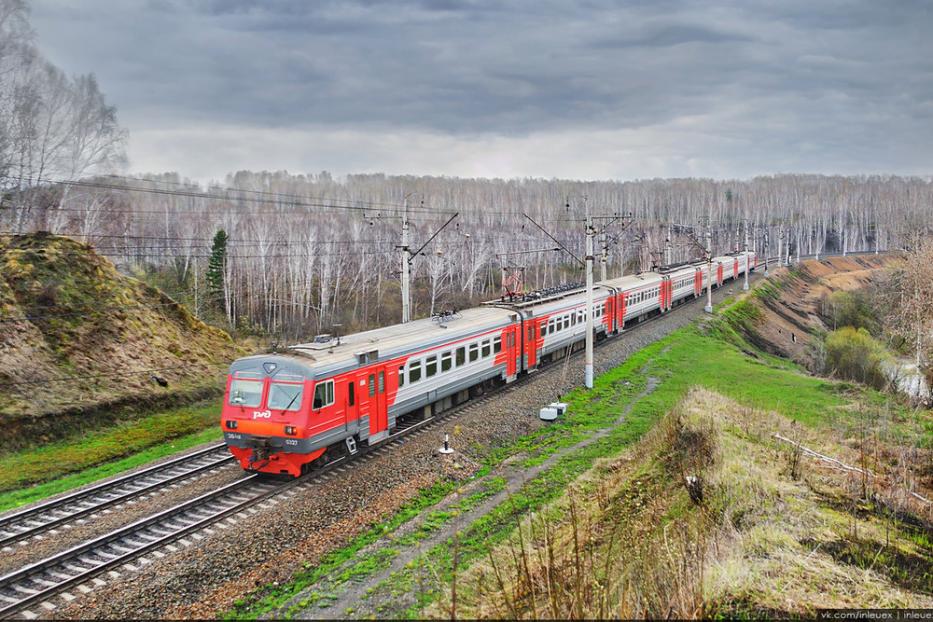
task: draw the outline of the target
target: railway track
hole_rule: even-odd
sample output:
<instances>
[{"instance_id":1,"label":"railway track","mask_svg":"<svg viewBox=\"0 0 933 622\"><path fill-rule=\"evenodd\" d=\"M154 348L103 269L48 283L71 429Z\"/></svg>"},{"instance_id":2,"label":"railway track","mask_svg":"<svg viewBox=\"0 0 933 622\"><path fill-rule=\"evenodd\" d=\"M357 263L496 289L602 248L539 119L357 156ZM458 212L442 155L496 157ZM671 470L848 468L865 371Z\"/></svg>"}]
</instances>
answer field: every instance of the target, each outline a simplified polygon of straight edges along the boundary
<instances>
[{"instance_id":1,"label":"railway track","mask_svg":"<svg viewBox=\"0 0 933 622\"><path fill-rule=\"evenodd\" d=\"M187 454L136 472L62 496L52 500L0 517L0 549L8 550L17 543L24 545L34 537L54 531L77 520L86 519L104 510L153 493L164 488L220 468L235 461L222 442L192 453Z\"/></svg>"}]
</instances>

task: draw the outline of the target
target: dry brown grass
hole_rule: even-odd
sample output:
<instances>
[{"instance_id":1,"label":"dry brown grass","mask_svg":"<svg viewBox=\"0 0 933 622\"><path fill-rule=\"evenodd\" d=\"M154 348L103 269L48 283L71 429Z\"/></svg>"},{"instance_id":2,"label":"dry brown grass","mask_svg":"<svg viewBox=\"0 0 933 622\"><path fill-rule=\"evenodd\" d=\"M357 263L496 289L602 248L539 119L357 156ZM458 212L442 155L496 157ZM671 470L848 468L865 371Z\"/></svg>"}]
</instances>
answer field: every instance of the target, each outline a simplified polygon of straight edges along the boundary
<instances>
[{"instance_id":1,"label":"dry brown grass","mask_svg":"<svg viewBox=\"0 0 933 622\"><path fill-rule=\"evenodd\" d=\"M800 429L776 414L752 410L706 390L695 390L639 444L619 458L595 465L560 501L521 522L510 540L458 575L456 604L448 596L426 613L439 617L520 618L607 618L806 615L821 607L866 606L933 606L928 526L916 517L917 504L900 505L896 515L887 510L896 506L880 482L868 482L802 455L771 436L776 432L854 465L867 459L822 433ZM687 488L685 476L695 476L702 485L702 498Z\"/></svg>"}]
</instances>

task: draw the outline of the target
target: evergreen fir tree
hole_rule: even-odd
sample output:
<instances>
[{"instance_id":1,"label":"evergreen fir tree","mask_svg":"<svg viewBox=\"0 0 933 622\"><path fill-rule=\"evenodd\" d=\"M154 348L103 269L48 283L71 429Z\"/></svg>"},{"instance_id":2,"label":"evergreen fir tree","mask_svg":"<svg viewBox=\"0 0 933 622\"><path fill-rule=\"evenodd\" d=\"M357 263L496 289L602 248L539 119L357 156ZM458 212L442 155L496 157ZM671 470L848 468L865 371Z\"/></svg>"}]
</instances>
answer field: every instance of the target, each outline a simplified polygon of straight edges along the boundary
<instances>
[{"instance_id":1,"label":"evergreen fir tree","mask_svg":"<svg viewBox=\"0 0 933 622\"><path fill-rule=\"evenodd\" d=\"M217 231L213 239L211 255L209 261L207 273L207 278L208 298L211 304L222 310L224 299L224 278L226 259L227 243L228 237L223 229Z\"/></svg>"}]
</instances>

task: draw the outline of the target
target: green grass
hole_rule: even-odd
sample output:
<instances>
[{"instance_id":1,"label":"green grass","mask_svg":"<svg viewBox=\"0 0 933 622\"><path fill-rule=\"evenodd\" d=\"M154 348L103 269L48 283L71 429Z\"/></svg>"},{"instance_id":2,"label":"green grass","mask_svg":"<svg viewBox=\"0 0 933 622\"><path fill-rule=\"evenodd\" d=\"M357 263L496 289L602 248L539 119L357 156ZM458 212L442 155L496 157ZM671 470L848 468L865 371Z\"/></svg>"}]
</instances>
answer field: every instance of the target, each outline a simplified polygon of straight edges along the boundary
<instances>
[{"instance_id":1,"label":"green grass","mask_svg":"<svg viewBox=\"0 0 933 622\"><path fill-rule=\"evenodd\" d=\"M115 474L199 444L220 439L218 403L211 403L176 409L112 427L74 439L52 443L39 448L12 453L0 457L0 511L41 499Z\"/></svg>"},{"instance_id":2,"label":"green grass","mask_svg":"<svg viewBox=\"0 0 933 622\"><path fill-rule=\"evenodd\" d=\"M359 551L388 533L394 532L398 527L420 514L423 510L436 504L457 487L456 483L448 480L442 480L420 491L416 497L404 505L391 517L386 521L372 525L363 533L352 539L350 543L323 556L317 565L305 564L305 568L292 577L292 581L284 584L275 583L261 587L257 592L236 602L231 610L220 617L224 619L252 619L277 608L309 586L315 584L325 577L339 569L356 556ZM309 598L308 603L316 602L322 596L313 594Z\"/></svg>"}]
</instances>

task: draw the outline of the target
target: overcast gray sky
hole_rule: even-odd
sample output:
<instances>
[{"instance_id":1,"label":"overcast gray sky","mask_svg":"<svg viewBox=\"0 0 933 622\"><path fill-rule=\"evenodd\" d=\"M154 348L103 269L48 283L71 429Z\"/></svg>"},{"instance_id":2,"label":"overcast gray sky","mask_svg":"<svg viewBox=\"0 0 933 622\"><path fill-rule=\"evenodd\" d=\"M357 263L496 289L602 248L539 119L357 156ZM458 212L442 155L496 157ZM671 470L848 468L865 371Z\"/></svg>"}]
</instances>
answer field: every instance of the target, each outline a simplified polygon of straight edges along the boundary
<instances>
[{"instance_id":1,"label":"overcast gray sky","mask_svg":"<svg viewBox=\"0 0 933 622\"><path fill-rule=\"evenodd\" d=\"M93 72L130 133L131 170L138 172L176 171L197 179L218 178L237 169L286 169L292 172L376 172L500 177L523 176L597 179L689 176L740 177L783 172L933 174L933 2L868 0L863 2L797 0L681 2L670 0L611 1L347 0L30 0L40 48L69 74Z\"/></svg>"}]
</instances>

